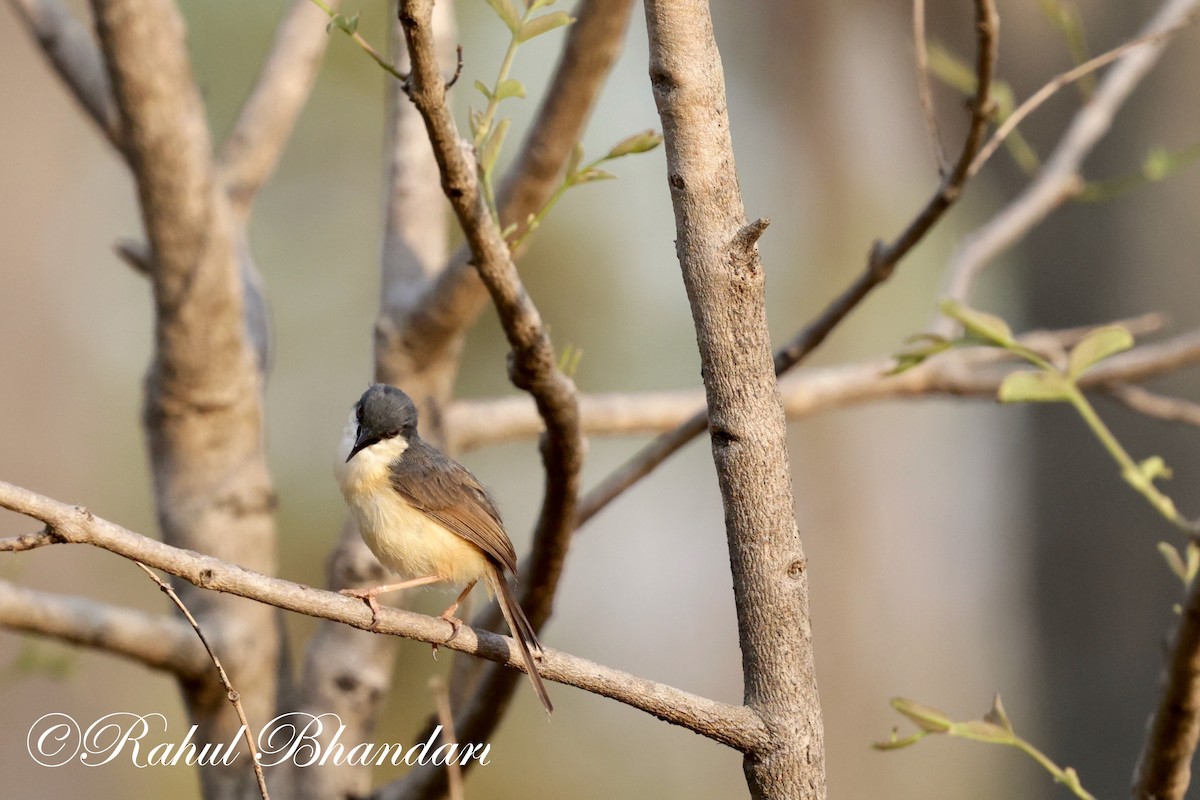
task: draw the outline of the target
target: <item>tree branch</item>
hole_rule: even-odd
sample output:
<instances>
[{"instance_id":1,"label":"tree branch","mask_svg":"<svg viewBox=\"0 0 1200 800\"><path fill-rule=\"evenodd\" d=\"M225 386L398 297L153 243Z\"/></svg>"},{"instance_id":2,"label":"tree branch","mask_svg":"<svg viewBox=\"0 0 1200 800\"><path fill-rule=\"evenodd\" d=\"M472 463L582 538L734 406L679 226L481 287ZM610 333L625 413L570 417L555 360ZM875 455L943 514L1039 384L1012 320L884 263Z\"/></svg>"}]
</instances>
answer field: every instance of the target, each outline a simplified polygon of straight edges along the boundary
<instances>
[{"instance_id":1,"label":"tree branch","mask_svg":"<svg viewBox=\"0 0 1200 800\"><path fill-rule=\"evenodd\" d=\"M765 278L755 242L764 224L747 223L735 169L722 66L705 0L646 0L651 85L663 126L670 191L676 219L676 248L694 320L709 413L712 452L721 491L735 596L747 706L760 716L772 736L769 748L744 759L744 770L752 798L825 798L824 735L814 667L806 565L795 514L786 441L786 426L778 393L765 310Z\"/></svg>"},{"instance_id":2,"label":"tree branch","mask_svg":"<svg viewBox=\"0 0 1200 800\"><path fill-rule=\"evenodd\" d=\"M230 199L235 214L244 218L255 195L274 170L300 113L307 101L324 55L329 37L325 30L325 14L309 0L294 0L277 29L273 47L262 67L256 83L241 109L231 131L221 145L218 160L219 177ZM335 10L340 0L329 0Z\"/></svg>"},{"instance_id":3,"label":"tree branch","mask_svg":"<svg viewBox=\"0 0 1200 800\"><path fill-rule=\"evenodd\" d=\"M1196 10L1196 0L1167 0L1139 35L1151 38L1128 51L1104 76L1090 101L1078 111L1036 178L1015 198L986 224L964 240L948 264L945 294L966 303L978 277L997 255L1013 245L1063 203L1077 194L1082 187L1080 169L1084 159L1109 130L1115 113L1157 62L1169 39L1155 37L1158 33L1176 28Z\"/></svg>"},{"instance_id":4,"label":"tree branch","mask_svg":"<svg viewBox=\"0 0 1200 800\"><path fill-rule=\"evenodd\" d=\"M93 600L21 588L7 581L0 580L0 627L51 638L129 659L149 668L165 671L185 680L197 680L210 670L211 664L190 627L177 619L103 605ZM45 539L45 532L38 537Z\"/></svg>"},{"instance_id":5,"label":"tree branch","mask_svg":"<svg viewBox=\"0 0 1200 800\"><path fill-rule=\"evenodd\" d=\"M96 516L82 507L68 505L0 480L0 506L46 523L48 530L41 535L44 544L88 544L175 575L201 589L234 595L310 616L333 620L365 630L371 627L371 612L358 600L258 573L207 555L173 547L128 530ZM720 703L548 648L540 670L544 678L610 698L744 752L755 751L766 744L766 730L747 708ZM518 670L525 664L511 638L465 626L447 643L446 621L385 606L375 629L380 633L395 635L474 655ZM8 551L11 540L0 540L0 552ZM464 739L477 740L461 732Z\"/></svg>"},{"instance_id":6,"label":"tree branch","mask_svg":"<svg viewBox=\"0 0 1200 800\"><path fill-rule=\"evenodd\" d=\"M1135 776L1133 795L1137 800L1184 800L1191 777L1191 764L1200 736L1200 581L1193 579L1176 630L1164 675L1157 708L1150 724Z\"/></svg>"},{"instance_id":7,"label":"tree branch","mask_svg":"<svg viewBox=\"0 0 1200 800\"><path fill-rule=\"evenodd\" d=\"M183 20L169 0L92 0L97 31L125 133L125 152L134 176L148 241L155 308L155 352L146 382L144 416L155 485L155 500L164 542L267 572L275 570L274 494L262 444L262 378L258 356L245 325L246 302L238 239L227 202L216 180L206 114L191 72ZM281 640L275 612L179 585L181 596L209 634L228 655L225 665L245 696L245 712L257 726L274 716ZM202 683L181 686L192 719L199 727L198 742L230 742L240 725L217 681L211 678ZM204 794L211 800L255 793L255 776L244 763L202 770Z\"/></svg>"},{"instance_id":8,"label":"tree branch","mask_svg":"<svg viewBox=\"0 0 1200 800\"><path fill-rule=\"evenodd\" d=\"M916 383L886 374L891 362L885 359L794 372L779 382L784 411L790 421L861 402L881 400L923 392L961 394L990 383L997 372L994 366L1000 354L988 355L982 350L956 350L930 360ZM592 394L580 396L581 425L588 436L621 436L655 434L677 428L705 408L702 388L629 393ZM542 423L528 397L509 397L454 401L447 411L447 428L453 432L452 445L460 451L534 437L543 430ZM1132 386L1100 386L1086 377L1082 384L1104 391L1148 416L1200 424L1200 412L1185 401L1159 398L1140 400L1150 393ZM1187 344L1196 340L1196 333L1187 333L1158 344L1139 345L1129 355L1137 354L1142 370L1150 368L1154 376L1168 374L1180 367L1178 352L1168 345L1180 342L1191 356L1200 359L1200 350L1194 351ZM1066 351L1089 332L1108 325L1049 331L1033 331L1019 337L1024 345L1052 357ZM1161 319L1157 314L1118 322L1136 334L1158 329ZM1137 391L1138 402L1125 397ZM1142 353L1155 354L1143 360Z\"/></svg>"},{"instance_id":9,"label":"tree branch","mask_svg":"<svg viewBox=\"0 0 1200 800\"><path fill-rule=\"evenodd\" d=\"M123 137L120 119L100 52L90 33L59 0L8 0L30 33L37 41L44 55L80 105L118 152L123 151Z\"/></svg>"}]
</instances>

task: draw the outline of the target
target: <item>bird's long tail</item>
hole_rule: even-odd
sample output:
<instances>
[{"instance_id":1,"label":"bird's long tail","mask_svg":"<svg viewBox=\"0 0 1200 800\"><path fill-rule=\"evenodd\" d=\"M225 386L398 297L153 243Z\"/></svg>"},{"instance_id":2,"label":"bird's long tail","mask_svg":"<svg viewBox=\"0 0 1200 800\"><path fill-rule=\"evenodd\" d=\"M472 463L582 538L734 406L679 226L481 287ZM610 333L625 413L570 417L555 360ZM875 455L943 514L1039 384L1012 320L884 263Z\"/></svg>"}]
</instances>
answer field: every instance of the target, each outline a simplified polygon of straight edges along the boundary
<instances>
[{"instance_id":1,"label":"bird's long tail","mask_svg":"<svg viewBox=\"0 0 1200 800\"><path fill-rule=\"evenodd\" d=\"M490 565L487 577L490 587L497 598L501 611L521 653L529 677L535 692L549 715L553 710L553 706L539 673L533 653L542 654L542 648L531 625L514 596L507 580L497 567Z\"/></svg>"}]
</instances>

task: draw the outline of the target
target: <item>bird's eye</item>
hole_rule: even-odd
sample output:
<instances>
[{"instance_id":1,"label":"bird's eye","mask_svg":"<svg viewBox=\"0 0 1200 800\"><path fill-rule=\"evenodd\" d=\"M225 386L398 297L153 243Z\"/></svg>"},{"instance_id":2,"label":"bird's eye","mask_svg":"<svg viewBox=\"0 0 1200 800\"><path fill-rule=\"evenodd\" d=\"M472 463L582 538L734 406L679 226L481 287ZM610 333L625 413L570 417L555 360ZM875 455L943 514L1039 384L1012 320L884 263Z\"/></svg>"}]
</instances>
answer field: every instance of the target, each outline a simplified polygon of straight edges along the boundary
<instances>
[{"instance_id":1,"label":"bird's eye","mask_svg":"<svg viewBox=\"0 0 1200 800\"><path fill-rule=\"evenodd\" d=\"M356 405L356 418L358 422L361 422L363 418L363 409L360 403L359 405Z\"/></svg>"}]
</instances>

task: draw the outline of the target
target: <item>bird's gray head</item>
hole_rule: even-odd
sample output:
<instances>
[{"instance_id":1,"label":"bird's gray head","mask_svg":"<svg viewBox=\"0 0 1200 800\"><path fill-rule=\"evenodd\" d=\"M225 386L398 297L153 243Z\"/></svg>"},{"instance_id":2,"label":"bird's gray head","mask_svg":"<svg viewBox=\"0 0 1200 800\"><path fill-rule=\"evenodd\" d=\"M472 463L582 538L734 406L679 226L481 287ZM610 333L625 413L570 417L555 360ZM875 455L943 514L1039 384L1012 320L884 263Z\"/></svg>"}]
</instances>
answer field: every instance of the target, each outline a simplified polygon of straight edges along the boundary
<instances>
[{"instance_id":1,"label":"bird's gray head","mask_svg":"<svg viewBox=\"0 0 1200 800\"><path fill-rule=\"evenodd\" d=\"M362 396L354 408L358 427L355 441L347 458L347 462L359 451L376 443L400 436L407 440L416 438L417 409L409 396L396 387L385 384L374 384Z\"/></svg>"}]
</instances>

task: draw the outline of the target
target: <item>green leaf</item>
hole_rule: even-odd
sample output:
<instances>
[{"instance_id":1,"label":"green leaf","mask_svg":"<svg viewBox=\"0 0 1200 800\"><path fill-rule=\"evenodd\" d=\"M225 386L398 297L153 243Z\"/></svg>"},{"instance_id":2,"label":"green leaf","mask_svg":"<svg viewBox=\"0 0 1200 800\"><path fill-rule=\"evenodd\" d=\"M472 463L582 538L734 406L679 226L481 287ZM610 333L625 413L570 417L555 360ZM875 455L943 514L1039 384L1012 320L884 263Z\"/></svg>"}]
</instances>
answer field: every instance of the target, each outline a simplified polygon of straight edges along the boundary
<instances>
[{"instance_id":1,"label":"green leaf","mask_svg":"<svg viewBox=\"0 0 1200 800\"><path fill-rule=\"evenodd\" d=\"M475 80L474 87L484 95L489 101L493 99L493 95L487 86L481 80Z\"/></svg>"},{"instance_id":2,"label":"green leaf","mask_svg":"<svg viewBox=\"0 0 1200 800\"><path fill-rule=\"evenodd\" d=\"M469 124L473 139L479 136L480 128L483 121L483 113L474 109L469 109Z\"/></svg>"},{"instance_id":3,"label":"green leaf","mask_svg":"<svg viewBox=\"0 0 1200 800\"><path fill-rule=\"evenodd\" d=\"M354 34L357 30L359 22L359 14L355 13L352 17L347 17L341 14L335 14L326 28L327 33L335 27L350 35Z\"/></svg>"},{"instance_id":4,"label":"green leaf","mask_svg":"<svg viewBox=\"0 0 1200 800\"><path fill-rule=\"evenodd\" d=\"M508 28L516 35L521 26L521 16L510 0L487 0L488 4L497 14Z\"/></svg>"},{"instance_id":5,"label":"green leaf","mask_svg":"<svg viewBox=\"0 0 1200 800\"><path fill-rule=\"evenodd\" d=\"M1015 344L1011 330L1003 319L971 308L950 298L944 298L939 305L942 313L958 322L970 333L1001 347L1009 347Z\"/></svg>"},{"instance_id":6,"label":"green leaf","mask_svg":"<svg viewBox=\"0 0 1200 800\"><path fill-rule=\"evenodd\" d=\"M569 181L576 173L584 155L584 149L581 143L576 143L569 158L566 170L566 176Z\"/></svg>"},{"instance_id":7,"label":"green leaf","mask_svg":"<svg viewBox=\"0 0 1200 800\"><path fill-rule=\"evenodd\" d=\"M1133 335L1123 326L1114 325L1098 329L1090 333L1073 348L1070 353L1067 374L1072 379L1077 378L1093 365L1117 353L1127 350L1134 345Z\"/></svg>"},{"instance_id":8,"label":"green leaf","mask_svg":"<svg viewBox=\"0 0 1200 800\"><path fill-rule=\"evenodd\" d=\"M1186 583L1190 585L1200 570L1200 544L1193 540L1188 542L1186 549L1187 570L1184 579Z\"/></svg>"},{"instance_id":9,"label":"green leaf","mask_svg":"<svg viewBox=\"0 0 1200 800\"><path fill-rule=\"evenodd\" d=\"M497 85L495 95L496 100L503 100L512 97L524 98L526 95L525 88L519 79L507 79L502 81Z\"/></svg>"},{"instance_id":10,"label":"green leaf","mask_svg":"<svg viewBox=\"0 0 1200 800\"><path fill-rule=\"evenodd\" d=\"M998 400L1007 403L1030 402L1057 402L1069 400L1071 387L1059 372L1042 371L1021 371L1010 373L1003 381L998 393Z\"/></svg>"},{"instance_id":11,"label":"green leaf","mask_svg":"<svg viewBox=\"0 0 1200 800\"><path fill-rule=\"evenodd\" d=\"M907 348L901 351L894 356L897 362L893 368L887 371L886 375L896 375L907 371L921 364L930 357L955 346L956 343L934 334L919 334L909 338L909 341L924 341L924 344Z\"/></svg>"},{"instance_id":12,"label":"green leaf","mask_svg":"<svg viewBox=\"0 0 1200 800\"><path fill-rule=\"evenodd\" d=\"M615 159L626 155L647 152L656 148L662 143L664 137L652 130L648 130L629 136L617 143L605 156L605 160Z\"/></svg>"},{"instance_id":13,"label":"green leaf","mask_svg":"<svg viewBox=\"0 0 1200 800\"><path fill-rule=\"evenodd\" d=\"M904 698L894 698L889 702L895 710L908 718L922 730L931 733L940 733L949 731L954 724L952 720L941 711Z\"/></svg>"},{"instance_id":14,"label":"green leaf","mask_svg":"<svg viewBox=\"0 0 1200 800\"><path fill-rule=\"evenodd\" d=\"M551 5L557 0L526 0L526 7L529 12L533 12L543 7Z\"/></svg>"},{"instance_id":15,"label":"green leaf","mask_svg":"<svg viewBox=\"0 0 1200 800\"><path fill-rule=\"evenodd\" d=\"M561 11L555 11L529 20L519 25L519 30L514 29L517 42L523 43L543 34L572 23L576 20L566 13Z\"/></svg>"},{"instance_id":16,"label":"green leaf","mask_svg":"<svg viewBox=\"0 0 1200 800\"><path fill-rule=\"evenodd\" d=\"M582 184L601 180L616 179L615 174L593 167L575 174L573 183Z\"/></svg>"},{"instance_id":17,"label":"green leaf","mask_svg":"<svg viewBox=\"0 0 1200 800\"><path fill-rule=\"evenodd\" d=\"M482 146L479 155L480 165L485 173L490 173L496 164L504 139L511 123L511 119L505 118L499 121Z\"/></svg>"}]
</instances>

